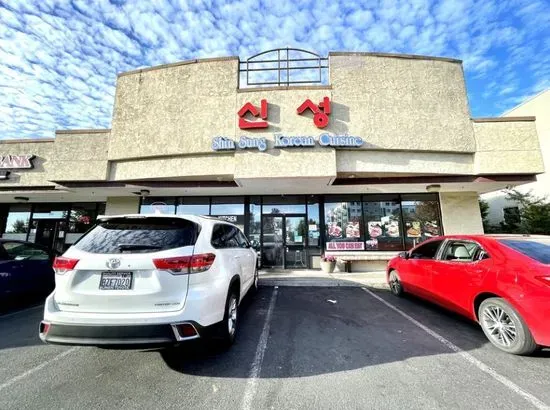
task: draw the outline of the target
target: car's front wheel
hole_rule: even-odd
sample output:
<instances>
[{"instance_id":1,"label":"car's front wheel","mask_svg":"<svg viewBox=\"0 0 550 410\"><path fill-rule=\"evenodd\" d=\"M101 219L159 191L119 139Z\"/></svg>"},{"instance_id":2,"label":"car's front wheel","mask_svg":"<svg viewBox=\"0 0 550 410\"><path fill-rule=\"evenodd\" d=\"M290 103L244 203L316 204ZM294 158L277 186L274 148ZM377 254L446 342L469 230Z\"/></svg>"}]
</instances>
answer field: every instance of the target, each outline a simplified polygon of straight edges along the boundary
<instances>
[{"instance_id":1,"label":"car's front wheel","mask_svg":"<svg viewBox=\"0 0 550 410\"><path fill-rule=\"evenodd\" d=\"M483 331L490 342L498 348L508 353L519 355L527 355L532 353L536 350L537 346L528 327L517 311L507 302L501 298L494 297L484 300L480 305L478 311L478 319Z\"/></svg>"},{"instance_id":2,"label":"car's front wheel","mask_svg":"<svg viewBox=\"0 0 550 410\"><path fill-rule=\"evenodd\" d=\"M388 281L391 293L396 296L402 296L404 292L403 287L401 283L399 274L397 270L392 270L389 275L389 277Z\"/></svg>"}]
</instances>

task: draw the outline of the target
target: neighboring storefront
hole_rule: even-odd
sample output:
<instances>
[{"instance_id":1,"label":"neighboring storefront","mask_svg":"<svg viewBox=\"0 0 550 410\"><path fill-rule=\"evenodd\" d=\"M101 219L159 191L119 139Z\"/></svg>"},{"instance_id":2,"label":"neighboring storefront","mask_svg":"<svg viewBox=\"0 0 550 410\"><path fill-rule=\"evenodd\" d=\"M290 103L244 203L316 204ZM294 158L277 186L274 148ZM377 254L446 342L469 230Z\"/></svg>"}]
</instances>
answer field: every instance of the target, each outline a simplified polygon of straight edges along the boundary
<instances>
[{"instance_id":1,"label":"neighboring storefront","mask_svg":"<svg viewBox=\"0 0 550 410\"><path fill-rule=\"evenodd\" d=\"M320 255L327 252L353 261L354 269L378 268L391 256L426 239L444 233L482 233L478 194L533 181L544 170L533 117L470 119L461 61L440 58L370 53L332 53L326 58L296 50L273 50L244 61L234 58L196 60L129 72L119 75L111 130L58 131L54 140L0 141L0 215L3 237L31 240L61 250L73 243L90 225L98 214L137 213L198 214L215 216L241 226L250 239L261 245L262 264L267 267L305 268L318 266Z\"/></svg>"}]
</instances>

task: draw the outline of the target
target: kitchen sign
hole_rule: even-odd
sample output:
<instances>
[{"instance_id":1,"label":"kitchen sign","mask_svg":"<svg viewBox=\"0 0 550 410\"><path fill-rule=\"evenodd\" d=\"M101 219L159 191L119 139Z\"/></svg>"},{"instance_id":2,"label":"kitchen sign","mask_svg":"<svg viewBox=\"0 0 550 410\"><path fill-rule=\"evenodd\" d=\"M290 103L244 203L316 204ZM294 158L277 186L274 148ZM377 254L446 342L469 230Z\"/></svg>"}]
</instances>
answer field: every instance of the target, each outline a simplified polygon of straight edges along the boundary
<instances>
[{"instance_id":1,"label":"kitchen sign","mask_svg":"<svg viewBox=\"0 0 550 410\"><path fill-rule=\"evenodd\" d=\"M364 142L361 137L351 136L344 135L344 136L325 134L320 135L317 140L314 136L288 136L280 134L274 134L274 148L287 148L310 147L320 146L323 147L346 148L357 148L362 146ZM219 136L212 139L212 151L233 151L239 149L257 149L263 152L268 148L268 140L264 137L249 137L243 136L237 141L227 137L223 137Z\"/></svg>"},{"instance_id":2,"label":"kitchen sign","mask_svg":"<svg viewBox=\"0 0 550 410\"><path fill-rule=\"evenodd\" d=\"M35 155L7 155L3 156L0 156L0 169L32 169L34 165L32 161L35 157Z\"/></svg>"}]
</instances>

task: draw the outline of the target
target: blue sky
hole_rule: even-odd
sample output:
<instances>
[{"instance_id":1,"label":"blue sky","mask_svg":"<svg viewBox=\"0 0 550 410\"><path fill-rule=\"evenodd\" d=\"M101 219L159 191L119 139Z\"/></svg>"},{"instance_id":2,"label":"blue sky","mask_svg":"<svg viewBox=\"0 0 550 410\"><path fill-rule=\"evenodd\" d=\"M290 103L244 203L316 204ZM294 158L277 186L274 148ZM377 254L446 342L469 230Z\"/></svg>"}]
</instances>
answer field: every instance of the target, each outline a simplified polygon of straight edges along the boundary
<instances>
[{"instance_id":1,"label":"blue sky","mask_svg":"<svg viewBox=\"0 0 550 410\"><path fill-rule=\"evenodd\" d=\"M230 1L202 0L161 0L139 1L113 0L0 0L0 138L52 137L56 129L110 127L113 100L117 73L145 66L151 66L193 58L237 55L243 58L267 49L290 46L308 49L324 55L329 51L370 51L408 53L459 58L463 60L472 115L476 117L498 115L550 86L550 2L546 0L408 0L359 1L339 0L254 0Z\"/></svg>"}]
</instances>

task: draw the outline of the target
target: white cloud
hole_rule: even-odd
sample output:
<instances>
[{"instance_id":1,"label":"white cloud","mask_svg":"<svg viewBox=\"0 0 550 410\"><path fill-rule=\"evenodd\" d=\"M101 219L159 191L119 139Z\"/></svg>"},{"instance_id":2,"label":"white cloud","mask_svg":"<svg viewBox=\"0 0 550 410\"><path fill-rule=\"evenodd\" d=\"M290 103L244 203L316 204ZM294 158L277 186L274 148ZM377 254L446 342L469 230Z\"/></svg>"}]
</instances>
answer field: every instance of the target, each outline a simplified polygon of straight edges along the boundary
<instances>
[{"instance_id":1,"label":"white cloud","mask_svg":"<svg viewBox=\"0 0 550 410\"><path fill-rule=\"evenodd\" d=\"M374 4L364 1L360 7L343 0L238 0L156 0L139 2L103 0L12 0L0 3L0 124L0 139L15 136L52 136L56 128L110 127L116 74L127 70L193 58L234 55L244 58L266 49L286 46L305 48L324 55L330 50L381 51L456 57L463 59L473 112L488 115L548 85L550 73L550 9L544 0L381 0Z\"/></svg>"}]
</instances>

